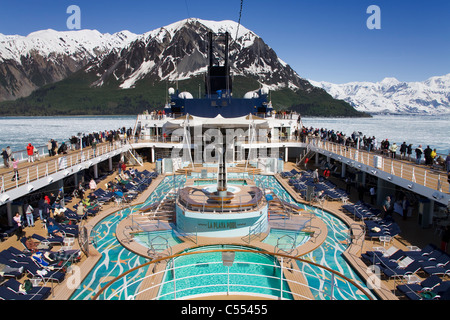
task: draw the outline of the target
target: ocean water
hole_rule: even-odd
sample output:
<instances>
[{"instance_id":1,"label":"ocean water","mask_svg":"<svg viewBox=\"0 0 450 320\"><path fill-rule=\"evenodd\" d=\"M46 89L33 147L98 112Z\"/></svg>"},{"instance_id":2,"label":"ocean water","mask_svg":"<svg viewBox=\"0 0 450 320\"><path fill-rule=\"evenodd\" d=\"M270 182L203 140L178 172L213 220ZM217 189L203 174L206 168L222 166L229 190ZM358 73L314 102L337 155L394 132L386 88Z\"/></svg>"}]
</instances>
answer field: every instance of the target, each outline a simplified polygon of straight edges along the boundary
<instances>
[{"instance_id":1,"label":"ocean water","mask_svg":"<svg viewBox=\"0 0 450 320\"><path fill-rule=\"evenodd\" d=\"M370 118L303 118L303 125L310 127L332 129L343 132L348 135L355 131L359 131L368 136L375 136L379 142L387 138L392 142L399 144L403 142L412 143L414 148L420 144L437 149L438 153L447 154L450 150L450 115L440 116L377 116ZM134 128L137 116L78 116L76 117L0 117L0 149L9 145L13 151L25 150L26 145L30 142L36 146L44 146L50 138L60 142L66 141L73 135L98 131L118 129L122 127Z\"/></svg>"},{"instance_id":2,"label":"ocean water","mask_svg":"<svg viewBox=\"0 0 450 320\"><path fill-rule=\"evenodd\" d=\"M136 122L137 116L88 116L58 117L0 117L0 149L10 146L13 151L25 150L28 143L32 143L36 147L41 146L45 146L50 139L54 139L60 143L64 141L68 141L72 136L81 133L90 133L98 131L111 130L116 130L123 127L128 128L134 128Z\"/></svg>"},{"instance_id":3,"label":"ocean water","mask_svg":"<svg viewBox=\"0 0 450 320\"><path fill-rule=\"evenodd\" d=\"M378 143L387 138L391 143L396 142L399 146L404 142L413 144L413 149L420 144L425 148L428 144L432 149L436 148L438 153L446 155L450 150L450 114L440 116L411 116L377 115L370 118L302 118L303 125L308 127L334 129L335 131L339 131L349 135L356 131L361 132L367 136L376 136Z\"/></svg>"}]
</instances>

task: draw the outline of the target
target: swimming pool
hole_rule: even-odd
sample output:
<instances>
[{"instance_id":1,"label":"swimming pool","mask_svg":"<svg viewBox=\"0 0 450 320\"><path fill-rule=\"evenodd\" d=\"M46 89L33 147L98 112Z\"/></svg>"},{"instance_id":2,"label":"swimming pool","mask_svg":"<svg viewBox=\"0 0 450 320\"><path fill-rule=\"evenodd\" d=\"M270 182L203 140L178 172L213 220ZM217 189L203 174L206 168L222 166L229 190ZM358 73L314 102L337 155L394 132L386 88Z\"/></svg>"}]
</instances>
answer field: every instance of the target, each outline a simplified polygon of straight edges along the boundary
<instances>
[{"instance_id":1,"label":"swimming pool","mask_svg":"<svg viewBox=\"0 0 450 320\"><path fill-rule=\"evenodd\" d=\"M308 233L290 230L280 229L271 228L268 236L261 242L269 244L275 247L276 246L285 251L288 252L292 249L297 247L305 243L310 239L310 235Z\"/></svg>"},{"instance_id":2,"label":"swimming pool","mask_svg":"<svg viewBox=\"0 0 450 320\"><path fill-rule=\"evenodd\" d=\"M170 269L164 275L163 284L158 295L158 300L168 300L198 297L215 294L250 294L275 298L280 296L281 270L274 266L279 266L277 259L270 255L248 252L236 252L232 266L228 267L223 265L221 252L213 252L211 253L201 253L178 257L168 265L169 269L176 265L175 272ZM228 245L215 245L186 250L185 252L192 252L227 249L256 249L247 247ZM283 299L292 299L287 283L283 280Z\"/></svg>"},{"instance_id":3,"label":"swimming pool","mask_svg":"<svg viewBox=\"0 0 450 320\"><path fill-rule=\"evenodd\" d=\"M122 246L117 239L115 232L118 224L121 220L126 218L130 213L135 212L140 208L162 200L167 193L173 188L179 185L184 185L186 180L185 176L175 176L175 180L173 177L166 177L163 180L143 204L121 210L104 218L92 230L91 235L95 248L101 253L102 257L93 269L81 283L71 296L69 300L88 300L92 298L99 289L111 280L128 270L140 266L149 260L132 252ZM128 278L128 282L132 280L136 280L136 284L131 286L115 295L110 298L113 300L125 300L131 295L139 289L139 279L143 279L147 271L147 268L142 269L132 272ZM111 285L110 290L114 291L123 285L123 280Z\"/></svg>"},{"instance_id":4,"label":"swimming pool","mask_svg":"<svg viewBox=\"0 0 450 320\"><path fill-rule=\"evenodd\" d=\"M367 288L366 284L345 260L343 254L349 245L348 238L348 226L341 220L329 212L302 204L297 203L276 179L275 177L261 175L255 177L255 182L262 186L271 186L273 191L283 200L297 205L313 212L325 222L328 232L325 242L316 249L301 258L311 261L339 272L344 275L353 280L364 288ZM304 273L310 286L314 288L318 288L321 290L314 292L316 300L325 300L330 299L331 284L328 282L319 279L331 279L331 273L322 268L313 265L297 262L298 266ZM333 288L333 294L335 299L342 300L368 300L366 296L347 282L338 280L338 287Z\"/></svg>"},{"instance_id":5,"label":"swimming pool","mask_svg":"<svg viewBox=\"0 0 450 320\"><path fill-rule=\"evenodd\" d=\"M144 246L152 249L157 252L161 252L175 245L184 242L179 238L178 238L174 230L160 230L156 231L138 233L134 234L134 240L138 243Z\"/></svg>"},{"instance_id":6,"label":"swimming pool","mask_svg":"<svg viewBox=\"0 0 450 320\"><path fill-rule=\"evenodd\" d=\"M209 185L217 184L217 180L211 179L207 179L205 180L194 180L194 186ZM247 185L247 183L245 180L241 179L229 179L231 180L227 180L227 185Z\"/></svg>"},{"instance_id":7,"label":"swimming pool","mask_svg":"<svg viewBox=\"0 0 450 320\"><path fill-rule=\"evenodd\" d=\"M134 207L121 210L105 218L94 227L91 237L95 239L95 247L102 255L101 259L69 299L76 300L89 299L103 286L109 281L124 272L144 263L148 260L133 253L120 245L115 236L116 225L128 215L140 208L161 200L173 187L184 186L187 176L166 177L143 204ZM277 196L284 200L315 212L327 225L328 233L326 240L322 246L302 257L330 268L341 273L366 288L365 284L341 255L348 246L348 227L339 219L328 212L297 203L273 176L261 176L255 175L255 181L257 185L271 188ZM330 291L330 284L317 278L331 279L331 275L323 269L311 265L298 263L301 270L308 274L307 279L311 286ZM348 300L367 299L363 294L346 284L341 284L339 279L338 284L345 286L335 290L334 295L336 299ZM124 300L133 295L139 290L139 285L137 284L120 291L117 295L113 295L111 299ZM141 269L130 274L128 278L132 277L137 280L142 279L148 269ZM315 296L317 300L328 299L328 295L323 295L320 290ZM230 174L230 177L242 178L249 178L248 174ZM110 291L123 285L123 281L111 286ZM188 179L196 178L194 176L188 177Z\"/></svg>"}]
</instances>

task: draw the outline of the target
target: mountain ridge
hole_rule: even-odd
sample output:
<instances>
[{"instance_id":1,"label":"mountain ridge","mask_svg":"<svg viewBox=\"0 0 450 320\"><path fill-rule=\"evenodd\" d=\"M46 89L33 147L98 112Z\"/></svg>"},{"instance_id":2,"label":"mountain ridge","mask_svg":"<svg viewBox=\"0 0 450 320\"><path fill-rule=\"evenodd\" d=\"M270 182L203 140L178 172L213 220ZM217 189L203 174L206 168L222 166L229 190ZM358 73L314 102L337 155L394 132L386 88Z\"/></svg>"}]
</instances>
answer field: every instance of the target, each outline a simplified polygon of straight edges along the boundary
<instances>
[{"instance_id":1,"label":"mountain ridge","mask_svg":"<svg viewBox=\"0 0 450 320\"><path fill-rule=\"evenodd\" d=\"M167 90L162 89L166 84L185 86L196 94L201 88L209 57L207 36L210 31L215 35L218 44L214 43L214 63L224 63L224 45L217 34L226 32L230 34L229 53L231 72L239 84L233 91L237 96L246 94L243 90L253 91L265 86L271 90L274 105L277 109L304 108L306 113L343 116L365 116L343 101L333 99L325 90L315 87L284 62L264 40L248 29L231 20L216 21L188 18L139 35L129 32L121 32L113 34L102 34L96 30L89 30L60 32L48 30L33 33L27 37L0 37L0 74L0 97L9 102L0 104L0 114L22 111L35 113L45 109L47 113L100 112L125 112L127 102L135 104L129 106L133 113L147 104L147 108L161 107L167 99ZM7 49L5 43L14 39L19 43L14 46L9 43ZM110 100L114 95L119 101ZM17 109L8 111L7 107Z\"/></svg>"},{"instance_id":2,"label":"mountain ridge","mask_svg":"<svg viewBox=\"0 0 450 320\"><path fill-rule=\"evenodd\" d=\"M334 84L329 82L309 80L309 82L315 86L323 89L336 99L341 99L349 103L357 110L374 114L427 114L431 115L440 114L450 114L450 73L442 76L433 76L426 80L417 82L404 82L392 77L387 77L378 82L350 82L342 84Z\"/></svg>"}]
</instances>

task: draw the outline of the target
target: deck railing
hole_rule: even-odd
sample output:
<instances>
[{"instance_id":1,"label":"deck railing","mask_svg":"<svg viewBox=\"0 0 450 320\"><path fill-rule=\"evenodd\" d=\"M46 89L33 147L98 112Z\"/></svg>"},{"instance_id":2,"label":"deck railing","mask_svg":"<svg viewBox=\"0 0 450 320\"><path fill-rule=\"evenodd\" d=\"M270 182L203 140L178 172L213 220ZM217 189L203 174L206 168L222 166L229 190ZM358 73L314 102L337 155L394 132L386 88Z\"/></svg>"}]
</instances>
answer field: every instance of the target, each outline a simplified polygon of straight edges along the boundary
<instances>
[{"instance_id":1,"label":"deck railing","mask_svg":"<svg viewBox=\"0 0 450 320\"><path fill-rule=\"evenodd\" d=\"M308 138L308 144L337 155L341 156L345 159L337 159L344 163L349 164L357 168L365 165L373 168L374 174L378 170L384 171L394 176L399 177L438 191L449 192L447 180L443 172L440 172L427 167L414 164L410 162L392 158L385 156L378 152L369 152L365 150L339 144L328 141L324 141L317 138Z\"/></svg>"},{"instance_id":2,"label":"deck railing","mask_svg":"<svg viewBox=\"0 0 450 320\"><path fill-rule=\"evenodd\" d=\"M112 143L112 144L108 142L98 145L96 149L89 148L81 150L74 151L67 154L47 159L37 160L31 163L24 161L19 164L18 173L18 178L12 168L0 175L0 181L1 185L0 190L0 194L9 190L32 182L46 177L57 172L65 170L85 162L122 148L126 144L123 144L119 141Z\"/></svg>"},{"instance_id":3,"label":"deck railing","mask_svg":"<svg viewBox=\"0 0 450 320\"><path fill-rule=\"evenodd\" d=\"M95 294L92 300L131 299L151 299L156 300L167 299L174 300L188 297L201 296L239 294L246 294L263 296L267 295L274 299L290 299L311 300L315 298L321 300L356 299L354 292L358 291L359 299L375 300L374 295L357 283L344 275L329 268L304 259L280 253L261 252L257 250L237 249L218 249L189 252L174 255L152 260L127 271L110 281ZM250 253L270 255L276 259L273 264L260 263L247 261L243 262L236 261L231 263L238 265L243 263L247 266L255 265L260 270L268 269L272 271L266 274L260 273L230 272L230 266L226 272L221 271L210 273L193 274L189 272L180 272L184 269L189 268L208 267L226 265L224 260L215 262L209 261L204 263L200 262L186 265L176 265L177 258L190 255L216 253L219 252ZM162 262L166 262L166 268L136 279L134 273L140 269L153 266ZM295 262L300 265L306 264L319 268L323 271L316 274L306 273L288 265L284 261ZM238 277L242 283L230 281L230 276ZM198 294L199 289L210 288L208 293ZM262 283L256 285L254 280L263 279ZM143 287L139 284L152 282L150 285ZM215 278L214 285L210 283L211 276ZM252 280L246 281L241 281L246 277ZM309 281L301 281L305 276ZM162 278L161 282L152 280ZM130 288L137 287L134 292ZM163 288L168 291L163 293Z\"/></svg>"}]
</instances>

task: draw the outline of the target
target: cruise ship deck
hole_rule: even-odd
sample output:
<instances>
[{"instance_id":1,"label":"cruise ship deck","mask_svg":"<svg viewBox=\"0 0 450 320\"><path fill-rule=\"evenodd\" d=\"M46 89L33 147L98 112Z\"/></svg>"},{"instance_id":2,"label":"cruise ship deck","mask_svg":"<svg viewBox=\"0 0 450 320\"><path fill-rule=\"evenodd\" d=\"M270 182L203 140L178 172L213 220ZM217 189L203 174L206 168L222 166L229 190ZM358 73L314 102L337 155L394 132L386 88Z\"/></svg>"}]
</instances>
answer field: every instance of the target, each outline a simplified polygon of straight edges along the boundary
<instances>
[{"instance_id":1,"label":"cruise ship deck","mask_svg":"<svg viewBox=\"0 0 450 320\"><path fill-rule=\"evenodd\" d=\"M376 176L378 180L385 175L390 178L378 186L392 192L385 184L391 183L395 186L402 188L414 185L409 189L424 198L428 195L430 200L444 204L449 197L447 181L441 179L442 173L422 166L395 159L385 158L384 165L374 166L373 160L377 153L369 153L348 147L344 148L311 139L309 144L291 140L271 142L274 146L296 154L302 154L292 150L296 147L304 149L303 154L310 154L312 159L305 168L298 158L284 163L283 171L320 168L321 158L332 157L338 161L344 159L341 164L341 168L364 169L367 175ZM433 205L427 215L417 203L409 217L405 220L394 212L394 219L400 225L402 232L385 243L374 240L361 239L358 235L362 230L362 223L353 219L352 215L346 213L342 206L346 203L355 203L359 200L356 188L352 188L349 199L338 201L325 201L320 204L312 204L342 219L351 230L353 242L349 245L344 254L356 272L363 278L369 279L371 274L367 274L367 266L360 258L361 254L374 248L394 246L407 251L412 246L422 248L431 243L440 247L441 227L450 221L436 216L439 213ZM109 149L99 153L95 156L103 156L102 161L108 162L118 153L135 149L139 154L140 146L144 148L150 144L155 146L171 148L173 144L157 141L153 140L128 141L125 145L118 144L114 150ZM38 174L20 180L18 184L4 183L0 197L13 193L21 188L31 194L37 190L28 187L43 179L48 184L54 183L47 178L59 171L55 168L53 172L49 169L43 177ZM87 276L101 256L90 240L89 254L83 258L79 265L81 278ZM381 288L375 291L377 298L389 300L404 299L394 291L399 280L384 279ZM55 157L48 160L44 158L34 163L20 163L21 177L27 176L23 173L46 171L40 168L50 168L50 163L57 163L60 157ZM86 222L89 234L98 222L122 209L115 204L109 204L104 206L100 213ZM129 243L123 238L127 225L120 225L115 232L119 241L131 251L145 256L149 252L142 252L142 246L137 246L135 241ZM298 193L280 173L275 173L274 176L288 193L299 203L311 204ZM71 287L60 283L54 287L51 299L68 300L74 291ZM172 173L160 175L152 184L132 205L143 203L166 176L170 177ZM202 167L198 165L180 169L176 174L187 175L188 171L196 171L200 174L202 169L211 172L217 171L214 167ZM1 243L2 250L12 246L23 249L23 245L12 236ZM46 236L46 231L39 219L34 228L29 227L25 228L26 233L37 233ZM87 148L84 152L85 168L95 165L92 152ZM203 237L194 246L218 244L218 239ZM3 168L0 172L3 182L12 178L12 170ZM345 189L345 183L337 173L329 179L337 185ZM300 258L313 249L310 243L301 247L301 251L295 254ZM156 162L144 162L142 168L156 171ZM219 240L229 243L245 245L241 237L234 239ZM139 300L155 298L155 291L150 291L145 295L139 296ZM66 155L74 159L82 158L81 151L73 151ZM68 175L72 174L71 168L80 164L76 161L63 169L69 171ZM181 244L179 248L172 248L175 253L187 246ZM365 192L365 202L370 203L370 196ZM233 296L218 296L223 299L233 298ZM424 220L424 214L430 219L428 224ZM260 172L261 168L246 169L251 170ZM264 248L265 244L259 243L259 248ZM75 241L74 248L78 248L79 244ZM304 296L313 296L310 292ZM236 171L245 170L237 167ZM317 228L323 227L318 223ZM318 244L324 240L317 240ZM142 167L137 165L137 169Z\"/></svg>"}]
</instances>

